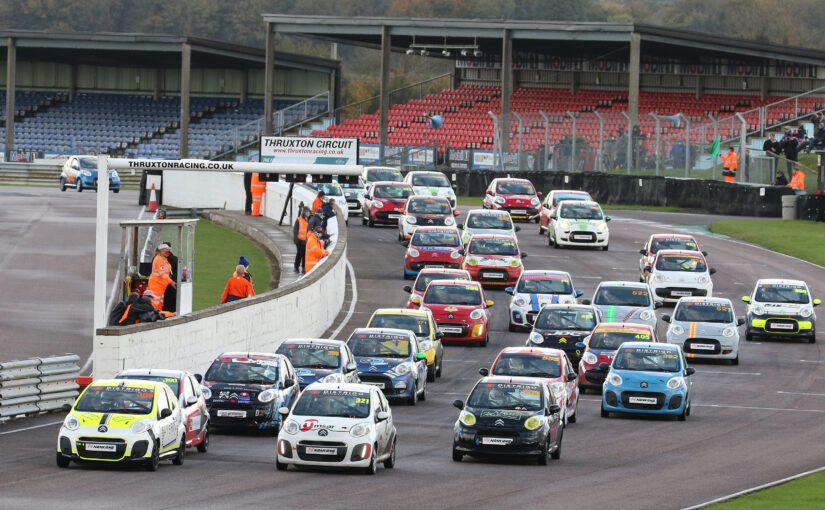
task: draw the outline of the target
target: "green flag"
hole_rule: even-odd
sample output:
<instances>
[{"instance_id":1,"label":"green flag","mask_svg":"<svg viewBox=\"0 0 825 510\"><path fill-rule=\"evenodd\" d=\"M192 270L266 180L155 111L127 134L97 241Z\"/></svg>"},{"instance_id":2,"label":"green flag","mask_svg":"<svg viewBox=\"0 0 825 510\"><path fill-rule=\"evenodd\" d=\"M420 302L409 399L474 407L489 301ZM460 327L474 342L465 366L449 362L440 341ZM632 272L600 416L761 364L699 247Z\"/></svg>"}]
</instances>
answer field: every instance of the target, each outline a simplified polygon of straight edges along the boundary
<instances>
[{"instance_id":1,"label":"green flag","mask_svg":"<svg viewBox=\"0 0 825 510\"><path fill-rule=\"evenodd\" d=\"M710 156L708 159L712 160L716 158L720 151L721 136L717 136L711 145L708 150Z\"/></svg>"}]
</instances>

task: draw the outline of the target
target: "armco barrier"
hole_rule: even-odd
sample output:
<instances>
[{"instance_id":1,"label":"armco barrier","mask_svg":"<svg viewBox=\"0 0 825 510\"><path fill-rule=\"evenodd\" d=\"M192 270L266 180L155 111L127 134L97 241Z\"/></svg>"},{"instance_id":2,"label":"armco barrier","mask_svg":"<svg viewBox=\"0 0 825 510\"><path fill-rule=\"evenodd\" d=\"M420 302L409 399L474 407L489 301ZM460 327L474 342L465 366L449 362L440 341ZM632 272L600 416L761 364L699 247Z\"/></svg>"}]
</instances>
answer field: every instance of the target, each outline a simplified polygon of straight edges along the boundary
<instances>
[{"instance_id":1,"label":"armco barrier","mask_svg":"<svg viewBox=\"0 0 825 510\"><path fill-rule=\"evenodd\" d=\"M76 382L80 370L77 364L80 358L72 353L53 357L4 362L0 363L0 417L5 418L20 415L31 415L43 412L59 410L66 404L73 405L79 393L79 386Z\"/></svg>"},{"instance_id":2,"label":"armco barrier","mask_svg":"<svg viewBox=\"0 0 825 510\"><path fill-rule=\"evenodd\" d=\"M612 204L633 204L645 206L670 206L702 210L710 213L731 215L781 217L781 196L794 193L789 187L756 186L720 181L650 176L635 176L595 173L527 172L511 172L504 174L492 172L455 170L458 195L482 196L492 179L505 176L530 179L539 191L546 193L553 189L572 189L588 191L596 201L608 206Z\"/></svg>"},{"instance_id":3,"label":"armco barrier","mask_svg":"<svg viewBox=\"0 0 825 510\"><path fill-rule=\"evenodd\" d=\"M257 296L195 312L189 315L158 322L120 327L109 327L96 330L93 355L95 377L108 377L123 369L145 367L182 369L201 373L218 354L227 351L274 351L284 339L299 337L319 337L332 325L343 303L345 290L347 237L343 215L329 226L337 228L336 243L328 255L309 275L287 285ZM276 206L284 203L286 186L269 183L267 187L267 203L264 209L265 215L276 220L280 217L281 209ZM297 196L303 201L308 194L306 188L295 186L294 208L297 212Z\"/></svg>"}]
</instances>

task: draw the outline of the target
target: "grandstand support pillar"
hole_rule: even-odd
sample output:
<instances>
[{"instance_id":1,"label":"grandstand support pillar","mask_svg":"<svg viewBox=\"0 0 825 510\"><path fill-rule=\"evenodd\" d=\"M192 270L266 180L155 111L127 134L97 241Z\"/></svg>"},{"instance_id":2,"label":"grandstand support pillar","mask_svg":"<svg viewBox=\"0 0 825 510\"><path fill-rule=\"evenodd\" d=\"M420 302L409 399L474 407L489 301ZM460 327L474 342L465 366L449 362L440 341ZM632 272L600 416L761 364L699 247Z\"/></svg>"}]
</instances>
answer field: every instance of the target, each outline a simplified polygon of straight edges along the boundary
<instances>
[{"instance_id":1,"label":"grandstand support pillar","mask_svg":"<svg viewBox=\"0 0 825 510\"><path fill-rule=\"evenodd\" d=\"M153 100L156 101L160 100L162 89L164 73L163 69L159 68L155 70L155 79L153 91Z\"/></svg>"},{"instance_id":2,"label":"grandstand support pillar","mask_svg":"<svg viewBox=\"0 0 825 510\"><path fill-rule=\"evenodd\" d=\"M501 148L502 153L510 152L510 126L511 98L513 87L512 48L512 41L510 31L505 29L502 34L502 56L501 79L501 132L500 136Z\"/></svg>"},{"instance_id":3,"label":"grandstand support pillar","mask_svg":"<svg viewBox=\"0 0 825 510\"><path fill-rule=\"evenodd\" d=\"M736 180L739 182L749 182L749 175L744 175L748 172L740 171L748 168L747 153L747 121L739 112L735 112L735 117L741 121L740 129L740 143L738 161L738 165L736 173Z\"/></svg>"},{"instance_id":4,"label":"grandstand support pillar","mask_svg":"<svg viewBox=\"0 0 825 510\"><path fill-rule=\"evenodd\" d=\"M187 43L183 43L181 50L181 74L180 97L180 127L179 131L180 135L180 159L184 159L188 158L188 141L190 114L190 84L191 62L191 45Z\"/></svg>"},{"instance_id":5,"label":"grandstand support pillar","mask_svg":"<svg viewBox=\"0 0 825 510\"><path fill-rule=\"evenodd\" d=\"M632 159L633 161L632 147L633 149L632 125L634 124L633 119L629 114L625 112L621 112L623 116L628 120L626 136L627 138L626 159L626 163L627 175L631 175Z\"/></svg>"},{"instance_id":6,"label":"grandstand support pillar","mask_svg":"<svg viewBox=\"0 0 825 510\"><path fill-rule=\"evenodd\" d=\"M594 110L593 113L599 120L600 127L599 128L599 143L597 155L597 163L596 168L598 172L604 172L603 163L603 156L604 134L604 117L596 110Z\"/></svg>"},{"instance_id":7,"label":"grandstand support pillar","mask_svg":"<svg viewBox=\"0 0 825 510\"><path fill-rule=\"evenodd\" d=\"M389 33L389 26L382 26L381 39L380 91L379 104L379 145L386 146L388 142L388 129L389 125L388 118L390 91L390 86L389 81L390 71L391 37Z\"/></svg>"},{"instance_id":8,"label":"grandstand support pillar","mask_svg":"<svg viewBox=\"0 0 825 510\"><path fill-rule=\"evenodd\" d=\"M15 102L16 68L16 48L14 38L9 37L7 41L6 92L6 117L5 134L4 161L10 161L10 152L14 146Z\"/></svg>"},{"instance_id":9,"label":"grandstand support pillar","mask_svg":"<svg viewBox=\"0 0 825 510\"><path fill-rule=\"evenodd\" d=\"M264 64L265 70L264 95L264 120L263 135L270 136L273 134L273 95L275 36L273 30L272 23L266 23L266 33L265 60Z\"/></svg>"},{"instance_id":10,"label":"grandstand support pillar","mask_svg":"<svg viewBox=\"0 0 825 510\"><path fill-rule=\"evenodd\" d=\"M247 69L243 69L240 76L241 80L240 87L239 100L240 104L246 102L248 94L249 70Z\"/></svg>"},{"instance_id":11,"label":"grandstand support pillar","mask_svg":"<svg viewBox=\"0 0 825 510\"><path fill-rule=\"evenodd\" d=\"M70 70L69 83L68 98L69 102L74 102L77 86L77 82L78 68L77 64L72 64Z\"/></svg>"},{"instance_id":12,"label":"grandstand support pillar","mask_svg":"<svg viewBox=\"0 0 825 510\"><path fill-rule=\"evenodd\" d=\"M656 139L655 152L656 176L660 176L661 158L661 125L659 116L653 113L647 114L652 117L655 121L655 133Z\"/></svg>"},{"instance_id":13,"label":"grandstand support pillar","mask_svg":"<svg viewBox=\"0 0 825 510\"><path fill-rule=\"evenodd\" d=\"M543 161L541 167L542 170L549 170L549 122L550 124L549 118L541 109L539 112L544 121L544 142Z\"/></svg>"},{"instance_id":14,"label":"grandstand support pillar","mask_svg":"<svg viewBox=\"0 0 825 510\"><path fill-rule=\"evenodd\" d=\"M571 173L578 168L578 167L575 161L576 157L576 150L577 128L577 119L575 115L571 112L567 110L566 115L569 116L572 120L571 151L569 161L568 160L569 166L568 171Z\"/></svg>"},{"instance_id":15,"label":"grandstand support pillar","mask_svg":"<svg viewBox=\"0 0 825 510\"><path fill-rule=\"evenodd\" d=\"M640 81L640 34L633 31L630 35L630 53L629 70L628 93L628 111L633 125L638 124L639 97Z\"/></svg>"},{"instance_id":16,"label":"grandstand support pillar","mask_svg":"<svg viewBox=\"0 0 825 510\"><path fill-rule=\"evenodd\" d=\"M578 71L571 71L571 90L570 88L571 95L575 95L579 88L580 75Z\"/></svg>"},{"instance_id":17,"label":"grandstand support pillar","mask_svg":"<svg viewBox=\"0 0 825 510\"><path fill-rule=\"evenodd\" d=\"M704 75L697 75L696 80L696 85L695 97L698 101L702 98L704 91Z\"/></svg>"},{"instance_id":18,"label":"grandstand support pillar","mask_svg":"<svg viewBox=\"0 0 825 510\"><path fill-rule=\"evenodd\" d=\"M762 77L760 80L760 95L761 101L766 101L769 94L768 86L770 78L766 77Z\"/></svg>"}]
</instances>

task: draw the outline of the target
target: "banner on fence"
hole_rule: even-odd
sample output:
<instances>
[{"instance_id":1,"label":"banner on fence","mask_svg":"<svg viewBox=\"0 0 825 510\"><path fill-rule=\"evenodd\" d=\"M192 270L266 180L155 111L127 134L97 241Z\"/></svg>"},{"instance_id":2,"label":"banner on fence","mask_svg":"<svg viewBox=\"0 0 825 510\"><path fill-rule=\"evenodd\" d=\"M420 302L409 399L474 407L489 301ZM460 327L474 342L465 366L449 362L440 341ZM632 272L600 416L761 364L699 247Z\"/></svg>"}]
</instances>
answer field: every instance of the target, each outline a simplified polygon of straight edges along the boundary
<instances>
[{"instance_id":1,"label":"banner on fence","mask_svg":"<svg viewBox=\"0 0 825 510\"><path fill-rule=\"evenodd\" d=\"M380 145L374 144L361 144L359 148L359 164L377 164L381 162L381 156Z\"/></svg>"},{"instance_id":2,"label":"banner on fence","mask_svg":"<svg viewBox=\"0 0 825 510\"><path fill-rule=\"evenodd\" d=\"M383 146L384 159L383 163L387 165L394 166L400 166L405 163L406 159L405 155L406 147L404 146Z\"/></svg>"},{"instance_id":3,"label":"banner on fence","mask_svg":"<svg viewBox=\"0 0 825 510\"><path fill-rule=\"evenodd\" d=\"M431 147L410 147L408 153L407 164L414 166L426 166L430 167L434 166L435 156L434 158L435 149Z\"/></svg>"},{"instance_id":4,"label":"banner on fence","mask_svg":"<svg viewBox=\"0 0 825 510\"><path fill-rule=\"evenodd\" d=\"M469 149L450 149L448 153L450 167L456 169L469 169L470 167L471 157L472 151Z\"/></svg>"},{"instance_id":5,"label":"banner on fence","mask_svg":"<svg viewBox=\"0 0 825 510\"><path fill-rule=\"evenodd\" d=\"M474 150L472 154L472 169L477 170L491 170L495 168L496 164L496 159L494 151L490 151Z\"/></svg>"},{"instance_id":6,"label":"banner on fence","mask_svg":"<svg viewBox=\"0 0 825 510\"><path fill-rule=\"evenodd\" d=\"M261 137L261 162L266 163L289 164L315 164L358 165L359 142L357 138L326 138L292 137Z\"/></svg>"}]
</instances>

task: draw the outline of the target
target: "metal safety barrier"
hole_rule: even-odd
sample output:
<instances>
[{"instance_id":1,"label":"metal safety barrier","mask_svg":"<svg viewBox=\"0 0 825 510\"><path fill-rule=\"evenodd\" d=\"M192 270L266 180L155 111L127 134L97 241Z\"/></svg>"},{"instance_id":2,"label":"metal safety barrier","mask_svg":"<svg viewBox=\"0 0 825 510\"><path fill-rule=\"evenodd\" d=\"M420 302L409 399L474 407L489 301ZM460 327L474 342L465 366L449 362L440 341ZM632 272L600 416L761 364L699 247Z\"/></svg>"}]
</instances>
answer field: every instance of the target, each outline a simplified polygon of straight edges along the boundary
<instances>
[{"instance_id":1,"label":"metal safety barrier","mask_svg":"<svg viewBox=\"0 0 825 510\"><path fill-rule=\"evenodd\" d=\"M61 410L64 405L73 405L79 393L79 386L76 382L80 369L77 363L80 359L76 354L65 354L52 357L4 362L0 362L0 419L21 415L34 415L39 413Z\"/></svg>"}]
</instances>

